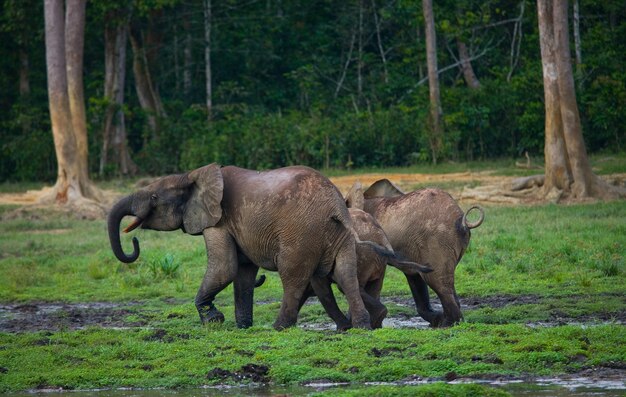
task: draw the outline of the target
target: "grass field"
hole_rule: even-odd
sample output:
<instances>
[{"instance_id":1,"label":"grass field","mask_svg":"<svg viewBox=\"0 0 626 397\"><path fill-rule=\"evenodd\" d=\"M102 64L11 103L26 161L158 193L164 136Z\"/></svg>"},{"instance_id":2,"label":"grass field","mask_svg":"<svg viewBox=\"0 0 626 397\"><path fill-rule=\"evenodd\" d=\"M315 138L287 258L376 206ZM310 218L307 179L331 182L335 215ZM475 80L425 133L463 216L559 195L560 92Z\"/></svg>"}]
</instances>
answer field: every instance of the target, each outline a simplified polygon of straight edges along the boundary
<instances>
[{"instance_id":1,"label":"grass field","mask_svg":"<svg viewBox=\"0 0 626 397\"><path fill-rule=\"evenodd\" d=\"M553 205L513 207L486 205L486 222L473 232L471 245L456 272L456 284L464 308L465 322L449 329L430 329L418 326L389 327L374 331L353 330L341 334L327 328L330 321L318 303L304 305L298 327L277 333L271 327L279 308L282 289L276 273L265 273L269 280L255 292L255 326L244 331L235 328L232 286L219 295L216 304L226 315L226 323L202 327L192 302L207 263L203 240L176 232L136 231L143 253L133 265L119 264L110 251L104 220L81 220L49 209L19 217L11 216L15 206L0 206L0 392L55 388L86 389L129 387L150 388L184 388L215 384L266 383L277 385L316 382L348 382L356 386L369 382L395 382L420 379L445 381L461 377L477 379L488 377L531 379L535 377L598 373L626 375L626 201L615 202L565 206ZM397 270L389 268L382 295L392 320L412 322L416 316L405 279ZM505 392L485 386L435 383L393 389L408 395L499 395ZM387 386L367 389L370 395L388 394ZM130 236L124 236L123 245L130 251Z\"/></svg>"}]
</instances>

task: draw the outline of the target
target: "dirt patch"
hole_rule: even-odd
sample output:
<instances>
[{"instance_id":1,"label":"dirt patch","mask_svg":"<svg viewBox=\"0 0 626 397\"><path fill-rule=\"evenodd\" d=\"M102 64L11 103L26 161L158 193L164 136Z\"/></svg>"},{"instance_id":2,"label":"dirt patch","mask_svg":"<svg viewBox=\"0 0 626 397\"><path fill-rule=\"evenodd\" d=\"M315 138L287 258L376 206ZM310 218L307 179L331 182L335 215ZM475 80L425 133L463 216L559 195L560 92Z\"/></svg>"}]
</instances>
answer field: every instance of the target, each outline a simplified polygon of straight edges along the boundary
<instances>
[{"instance_id":1,"label":"dirt patch","mask_svg":"<svg viewBox=\"0 0 626 397\"><path fill-rule=\"evenodd\" d=\"M78 304L56 303L36 303L0 305L0 332L18 333L22 332L53 331L68 329L80 329L90 326L99 326L109 328L141 327L148 324L147 313L143 313L137 308L129 306L134 304L123 305L112 303L84 303ZM129 320L129 316L133 316L133 320Z\"/></svg>"},{"instance_id":2,"label":"dirt patch","mask_svg":"<svg viewBox=\"0 0 626 397\"><path fill-rule=\"evenodd\" d=\"M211 370L207 373L206 378L210 380L216 380L222 382L229 380L239 382L247 380L256 383L268 383L269 379L268 375L269 371L268 367L264 365L259 365L250 363L242 366L240 370L236 371L230 371L217 367Z\"/></svg>"}]
</instances>

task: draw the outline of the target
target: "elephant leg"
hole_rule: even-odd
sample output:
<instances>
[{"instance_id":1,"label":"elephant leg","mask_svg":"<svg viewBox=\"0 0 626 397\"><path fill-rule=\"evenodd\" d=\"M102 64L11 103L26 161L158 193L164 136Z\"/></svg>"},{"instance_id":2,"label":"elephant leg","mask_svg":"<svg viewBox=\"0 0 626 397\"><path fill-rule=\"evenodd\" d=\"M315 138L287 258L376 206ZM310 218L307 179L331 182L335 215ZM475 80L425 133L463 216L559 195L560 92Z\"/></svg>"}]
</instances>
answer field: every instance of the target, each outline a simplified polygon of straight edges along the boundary
<instances>
[{"instance_id":1,"label":"elephant leg","mask_svg":"<svg viewBox=\"0 0 626 397\"><path fill-rule=\"evenodd\" d=\"M454 325L460 322L463 318L458 299L454 286L447 283L445 285L435 284L430 285L440 299L443 309L443 313L435 317L431 324L434 327L446 327Z\"/></svg>"},{"instance_id":2,"label":"elephant leg","mask_svg":"<svg viewBox=\"0 0 626 397\"><path fill-rule=\"evenodd\" d=\"M432 325L438 317L441 317L441 313L437 312L431 307L428 286L420 274L412 275L405 275L407 280L415 303L418 314Z\"/></svg>"},{"instance_id":3,"label":"elephant leg","mask_svg":"<svg viewBox=\"0 0 626 397\"><path fill-rule=\"evenodd\" d=\"M309 284L306 288L299 302L298 307L298 313L304 305L310 296L315 296L315 293L312 286Z\"/></svg>"},{"instance_id":4,"label":"elephant leg","mask_svg":"<svg viewBox=\"0 0 626 397\"><path fill-rule=\"evenodd\" d=\"M354 327L369 329L371 328L370 320L370 316L364 305L360 292L357 275L355 244L354 239L348 239L346 243L338 253L335 259L335 265L332 276L346 297L348 302L351 321Z\"/></svg>"},{"instance_id":5,"label":"elephant leg","mask_svg":"<svg viewBox=\"0 0 626 397\"><path fill-rule=\"evenodd\" d=\"M383 282L383 278L381 278L368 283L365 287L360 290L364 304L370 315L371 321L371 328L376 329L382 327L382 323L388 312L387 308L380 301L379 297Z\"/></svg>"},{"instance_id":6,"label":"elephant leg","mask_svg":"<svg viewBox=\"0 0 626 397\"><path fill-rule=\"evenodd\" d=\"M235 244L231 236L225 231L215 228L207 228L203 232L207 249L208 263L204 277L195 299L195 305L198 311L202 323L215 322L224 322L224 316L213 304L216 295L233 281L237 273L238 266L236 248Z\"/></svg>"},{"instance_id":7,"label":"elephant leg","mask_svg":"<svg viewBox=\"0 0 626 397\"><path fill-rule=\"evenodd\" d=\"M322 278L318 277L313 277L311 280L311 285L322 305L331 319L336 323L337 329L339 331L344 331L351 328L351 323L338 306L333 292L331 287L331 283L329 279L325 277Z\"/></svg>"},{"instance_id":8,"label":"elephant leg","mask_svg":"<svg viewBox=\"0 0 626 397\"><path fill-rule=\"evenodd\" d=\"M280 330L293 326L296 324L299 311L306 290L309 285L311 274L300 274L296 277L290 273L286 274L279 270L279 274L282 282L284 291L279 314L277 319L273 325L275 329ZM302 266L303 269L308 267Z\"/></svg>"},{"instance_id":9,"label":"elephant leg","mask_svg":"<svg viewBox=\"0 0 626 397\"><path fill-rule=\"evenodd\" d=\"M253 301L255 281L259 268L250 262L239 263L237 275L234 281L235 311L235 315L237 326L240 328L247 328L252 326L253 322Z\"/></svg>"}]
</instances>

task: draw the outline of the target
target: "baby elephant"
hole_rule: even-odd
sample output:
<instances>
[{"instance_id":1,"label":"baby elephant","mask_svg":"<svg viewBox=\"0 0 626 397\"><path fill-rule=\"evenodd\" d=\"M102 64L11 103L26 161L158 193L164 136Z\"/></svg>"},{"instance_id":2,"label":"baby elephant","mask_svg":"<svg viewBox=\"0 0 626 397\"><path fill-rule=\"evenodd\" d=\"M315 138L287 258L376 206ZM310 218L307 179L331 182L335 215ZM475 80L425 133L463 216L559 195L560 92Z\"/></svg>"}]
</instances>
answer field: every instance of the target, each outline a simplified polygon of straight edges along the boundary
<instances>
[{"instance_id":1,"label":"baby elephant","mask_svg":"<svg viewBox=\"0 0 626 397\"><path fill-rule=\"evenodd\" d=\"M464 212L449 194L439 189L429 188L404 193L386 178L373 183L364 193L359 183L355 185L348 194L347 203L349 207L360 208L374 217L386 235L396 254L418 263L426 263L434 270L428 274L409 274L405 272L419 315L435 327L448 326L458 323L462 318L459 300L455 288L455 270L470 242L471 230L481 225L484 219L484 211L478 206L473 206ZM430 304L428 287L432 288L441 301L443 312L433 310ZM478 219L473 222L468 220L468 214L473 210L478 211Z\"/></svg>"},{"instance_id":2,"label":"baby elephant","mask_svg":"<svg viewBox=\"0 0 626 397\"><path fill-rule=\"evenodd\" d=\"M357 275L361 297L370 316L372 328L380 328L388 310L379 300L387 264L394 266L406 274L419 275L419 273L427 273L433 271L430 267L403 260L393 255L386 255L379 250L367 245L356 245L357 261ZM300 308L309 297L316 295L331 318L335 321L338 330L345 330L351 328L351 322L338 307L331 286L332 277L312 278L311 283L300 301ZM357 208L349 208L350 216L355 230L360 240L370 241L376 243L392 252L391 246L383 230L373 216Z\"/></svg>"}]
</instances>

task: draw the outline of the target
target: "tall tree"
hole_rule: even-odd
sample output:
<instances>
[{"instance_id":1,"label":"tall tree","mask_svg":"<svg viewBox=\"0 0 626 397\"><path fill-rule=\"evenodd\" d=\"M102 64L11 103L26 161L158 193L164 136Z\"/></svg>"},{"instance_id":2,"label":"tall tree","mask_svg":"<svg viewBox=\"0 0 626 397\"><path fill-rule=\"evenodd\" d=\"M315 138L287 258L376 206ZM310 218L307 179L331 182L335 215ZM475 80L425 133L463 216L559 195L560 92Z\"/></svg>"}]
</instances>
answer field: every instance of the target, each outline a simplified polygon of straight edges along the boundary
<instances>
[{"instance_id":1,"label":"tall tree","mask_svg":"<svg viewBox=\"0 0 626 397\"><path fill-rule=\"evenodd\" d=\"M422 4L425 23L425 32L427 59L428 76L430 97L430 110L429 114L430 128L430 137L429 141L433 164L436 164L441 152L443 131L442 120L442 112L440 96L439 83L437 64L437 55L436 36L432 0L423 0Z\"/></svg>"},{"instance_id":2,"label":"tall tree","mask_svg":"<svg viewBox=\"0 0 626 397\"><path fill-rule=\"evenodd\" d=\"M57 160L57 181L52 190L40 198L44 202L55 202L59 204L73 203L86 199L102 200L101 193L89 179L87 161L86 128L82 82L82 57L84 37L85 0L68 0L64 19L64 0L45 0L44 7L46 56L50 116Z\"/></svg>"},{"instance_id":3,"label":"tall tree","mask_svg":"<svg viewBox=\"0 0 626 397\"><path fill-rule=\"evenodd\" d=\"M570 52L568 26L568 0L538 0L538 15L544 86L545 108L545 172L544 193L558 199L563 195L574 198L607 197L610 193L610 187L593 173L588 158L582 132L575 91Z\"/></svg>"},{"instance_id":4,"label":"tall tree","mask_svg":"<svg viewBox=\"0 0 626 397\"><path fill-rule=\"evenodd\" d=\"M103 175L108 164L113 164L120 175L135 175L138 170L136 165L131 159L127 143L127 136L124 109L124 94L126 70L126 61L128 34L129 10L123 7L107 11L105 21L105 70L104 93L107 105L104 118L102 137L102 144L99 173Z\"/></svg>"},{"instance_id":5,"label":"tall tree","mask_svg":"<svg viewBox=\"0 0 626 397\"><path fill-rule=\"evenodd\" d=\"M469 88L476 89L480 88L480 82L477 77L474 71L471 63L469 51L464 41L459 37L457 37L457 46L458 50L461 69L466 83Z\"/></svg>"},{"instance_id":6,"label":"tall tree","mask_svg":"<svg viewBox=\"0 0 626 397\"><path fill-rule=\"evenodd\" d=\"M132 21L130 27L130 40L133 53L133 73L135 80L135 86L137 95L142 109L147 113L148 123L154 137L158 136L159 126L159 120L167 116L158 91L155 84L152 68L156 67L157 63L158 55L159 36L154 31L154 27L151 21L158 16L158 10L152 10L148 18L149 21L146 33L140 26L140 21L136 20Z\"/></svg>"}]
</instances>

